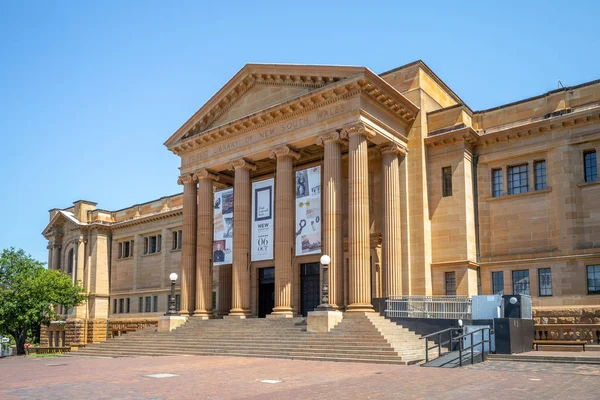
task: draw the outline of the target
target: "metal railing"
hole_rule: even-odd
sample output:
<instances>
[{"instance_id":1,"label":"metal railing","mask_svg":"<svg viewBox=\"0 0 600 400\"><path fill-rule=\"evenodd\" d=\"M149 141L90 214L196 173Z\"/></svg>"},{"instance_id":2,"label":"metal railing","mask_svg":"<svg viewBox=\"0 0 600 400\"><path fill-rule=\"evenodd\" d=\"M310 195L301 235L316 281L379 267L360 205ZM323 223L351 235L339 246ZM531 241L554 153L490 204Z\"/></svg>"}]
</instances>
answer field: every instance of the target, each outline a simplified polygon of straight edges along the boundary
<instances>
[{"instance_id":1,"label":"metal railing","mask_svg":"<svg viewBox=\"0 0 600 400\"><path fill-rule=\"evenodd\" d=\"M455 341L455 337L453 335L454 332L462 333L462 328L451 327L437 332L435 332L421 337L421 339L425 339L426 353L426 363L429 362L429 350L435 349L437 346L438 352L438 357L442 357L442 347L449 345L449 352L453 352L453 346ZM433 347L429 347L429 342L434 336L437 340ZM447 341L443 341L442 338L447 332L449 338Z\"/></svg>"},{"instance_id":2,"label":"metal railing","mask_svg":"<svg viewBox=\"0 0 600 400\"><path fill-rule=\"evenodd\" d=\"M386 301L385 317L419 318L456 319L471 319L472 312L471 304L472 300L468 297L450 296L390 296Z\"/></svg>"},{"instance_id":3,"label":"metal railing","mask_svg":"<svg viewBox=\"0 0 600 400\"><path fill-rule=\"evenodd\" d=\"M460 334L457 336L453 336L454 332L462 333L462 328L449 328L420 337L425 340L426 352L426 363L429 363L429 350L438 348L438 358L442 356L442 347L448 345L449 353L453 352L455 347L458 347L458 356L454 358L447 360L443 365L453 362L458 359L460 368L463 364L463 353L470 350L470 361L471 365L474 364L475 358L475 349L477 346L481 346L481 362L485 361L486 357L486 353L485 344L487 343L489 349L491 349L491 338L492 330L488 327L484 327L465 334ZM429 341L433 337L437 338L436 346L429 348ZM474 335L479 332L481 332L481 341L474 343ZM464 347L464 338L470 337L470 346ZM442 337L446 332L450 338L446 341L442 341ZM486 337L486 330L487 332L487 340Z\"/></svg>"}]
</instances>

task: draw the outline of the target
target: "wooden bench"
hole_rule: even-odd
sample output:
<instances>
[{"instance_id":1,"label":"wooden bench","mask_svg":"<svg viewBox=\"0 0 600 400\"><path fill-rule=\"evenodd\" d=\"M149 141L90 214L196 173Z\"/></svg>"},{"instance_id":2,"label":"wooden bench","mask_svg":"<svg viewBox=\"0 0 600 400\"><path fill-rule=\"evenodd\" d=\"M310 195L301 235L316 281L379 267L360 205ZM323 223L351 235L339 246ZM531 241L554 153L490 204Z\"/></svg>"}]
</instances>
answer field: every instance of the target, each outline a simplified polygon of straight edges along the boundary
<instances>
[{"instance_id":1,"label":"wooden bench","mask_svg":"<svg viewBox=\"0 0 600 400\"><path fill-rule=\"evenodd\" d=\"M538 351L538 346L541 345L573 345L582 346L583 348L584 353L585 351L585 346L588 342L581 340L534 340L533 342L534 346L534 350Z\"/></svg>"}]
</instances>

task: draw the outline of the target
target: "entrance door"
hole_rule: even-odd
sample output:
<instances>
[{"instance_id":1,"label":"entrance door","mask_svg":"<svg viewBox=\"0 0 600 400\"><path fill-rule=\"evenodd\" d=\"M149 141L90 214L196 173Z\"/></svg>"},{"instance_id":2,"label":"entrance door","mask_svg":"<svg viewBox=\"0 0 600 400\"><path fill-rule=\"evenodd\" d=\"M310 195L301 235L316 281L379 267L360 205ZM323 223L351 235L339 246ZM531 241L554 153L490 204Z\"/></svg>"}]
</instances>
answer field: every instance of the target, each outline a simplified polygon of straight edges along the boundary
<instances>
[{"instance_id":1,"label":"entrance door","mask_svg":"<svg viewBox=\"0 0 600 400\"><path fill-rule=\"evenodd\" d=\"M320 298L320 263L301 264L301 308L302 314L305 318L308 312L312 311L321 303Z\"/></svg>"},{"instance_id":2,"label":"entrance door","mask_svg":"<svg viewBox=\"0 0 600 400\"><path fill-rule=\"evenodd\" d=\"M275 270L273 266L268 268L261 268L258 270L259 284L258 307L258 317L262 318L271 313L274 307L274 286Z\"/></svg>"}]
</instances>

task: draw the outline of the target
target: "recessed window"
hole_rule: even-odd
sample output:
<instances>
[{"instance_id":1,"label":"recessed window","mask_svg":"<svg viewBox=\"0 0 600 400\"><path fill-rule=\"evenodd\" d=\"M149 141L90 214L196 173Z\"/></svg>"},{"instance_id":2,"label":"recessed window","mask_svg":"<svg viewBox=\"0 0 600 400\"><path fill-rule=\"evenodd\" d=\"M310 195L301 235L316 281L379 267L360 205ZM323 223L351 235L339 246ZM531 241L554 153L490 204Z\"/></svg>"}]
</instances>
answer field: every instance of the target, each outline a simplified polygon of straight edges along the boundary
<instances>
[{"instance_id":1,"label":"recessed window","mask_svg":"<svg viewBox=\"0 0 600 400\"><path fill-rule=\"evenodd\" d=\"M180 294L176 294L175 297L175 307L176 311L180 311L181 298Z\"/></svg>"},{"instance_id":2,"label":"recessed window","mask_svg":"<svg viewBox=\"0 0 600 400\"><path fill-rule=\"evenodd\" d=\"M517 294L530 295L530 289L529 270L517 270L512 272L513 286L513 294Z\"/></svg>"},{"instance_id":3,"label":"recessed window","mask_svg":"<svg viewBox=\"0 0 600 400\"><path fill-rule=\"evenodd\" d=\"M127 298L126 301L126 313L130 313L130 307L131 303L130 298Z\"/></svg>"},{"instance_id":4,"label":"recessed window","mask_svg":"<svg viewBox=\"0 0 600 400\"><path fill-rule=\"evenodd\" d=\"M138 300L138 313L142 313L143 311L143 297L139 297Z\"/></svg>"},{"instance_id":5,"label":"recessed window","mask_svg":"<svg viewBox=\"0 0 600 400\"><path fill-rule=\"evenodd\" d=\"M72 274L73 273L74 257L74 250L72 249L71 248L68 254L68 267L67 272L68 274Z\"/></svg>"},{"instance_id":6,"label":"recessed window","mask_svg":"<svg viewBox=\"0 0 600 400\"><path fill-rule=\"evenodd\" d=\"M150 312L152 311L151 307L152 297L150 296L146 296L145 299L145 312Z\"/></svg>"},{"instance_id":7,"label":"recessed window","mask_svg":"<svg viewBox=\"0 0 600 400\"><path fill-rule=\"evenodd\" d=\"M158 296L153 296L153 312L158 312Z\"/></svg>"},{"instance_id":8,"label":"recessed window","mask_svg":"<svg viewBox=\"0 0 600 400\"><path fill-rule=\"evenodd\" d=\"M446 167L442 168L442 181L443 197L453 196L452 195L452 172L451 167Z\"/></svg>"},{"instance_id":9,"label":"recessed window","mask_svg":"<svg viewBox=\"0 0 600 400\"><path fill-rule=\"evenodd\" d=\"M588 294L600 294L600 265L587 265L587 280Z\"/></svg>"},{"instance_id":10,"label":"recessed window","mask_svg":"<svg viewBox=\"0 0 600 400\"><path fill-rule=\"evenodd\" d=\"M132 240L128 241L118 242L118 259L127 258L133 257L133 252L134 242L135 241Z\"/></svg>"},{"instance_id":11,"label":"recessed window","mask_svg":"<svg viewBox=\"0 0 600 400\"><path fill-rule=\"evenodd\" d=\"M544 268L542 269L538 269L539 289L539 296L552 296L552 289L551 268Z\"/></svg>"},{"instance_id":12,"label":"recessed window","mask_svg":"<svg viewBox=\"0 0 600 400\"><path fill-rule=\"evenodd\" d=\"M522 165L508 167L508 194L515 194L524 193L528 192L528 167L527 163Z\"/></svg>"},{"instance_id":13,"label":"recessed window","mask_svg":"<svg viewBox=\"0 0 600 400\"><path fill-rule=\"evenodd\" d=\"M180 230L178 231L173 231L172 234L172 250L182 249L182 231Z\"/></svg>"},{"instance_id":14,"label":"recessed window","mask_svg":"<svg viewBox=\"0 0 600 400\"><path fill-rule=\"evenodd\" d=\"M584 168L585 182L592 182L596 181L597 177L597 159L595 150L589 151L584 151Z\"/></svg>"},{"instance_id":15,"label":"recessed window","mask_svg":"<svg viewBox=\"0 0 600 400\"><path fill-rule=\"evenodd\" d=\"M114 299L113 302L113 313L117 313L117 299Z\"/></svg>"},{"instance_id":16,"label":"recessed window","mask_svg":"<svg viewBox=\"0 0 600 400\"><path fill-rule=\"evenodd\" d=\"M502 271L498 272L492 272L492 288L493 294L498 294L503 295L504 293L504 275Z\"/></svg>"},{"instance_id":17,"label":"recessed window","mask_svg":"<svg viewBox=\"0 0 600 400\"><path fill-rule=\"evenodd\" d=\"M124 299L119 299L119 313L123 313L124 311Z\"/></svg>"},{"instance_id":18,"label":"recessed window","mask_svg":"<svg viewBox=\"0 0 600 400\"><path fill-rule=\"evenodd\" d=\"M456 296L456 279L455 272L446 272L445 275L445 291L447 296Z\"/></svg>"},{"instance_id":19,"label":"recessed window","mask_svg":"<svg viewBox=\"0 0 600 400\"><path fill-rule=\"evenodd\" d=\"M503 190L503 180L502 169L493 169L492 172L492 196L494 197L498 197L502 196Z\"/></svg>"},{"instance_id":20,"label":"recessed window","mask_svg":"<svg viewBox=\"0 0 600 400\"><path fill-rule=\"evenodd\" d=\"M534 184L535 186L535 190L542 190L546 189L547 185L546 172L546 161L544 160L534 162L535 180Z\"/></svg>"},{"instance_id":21,"label":"recessed window","mask_svg":"<svg viewBox=\"0 0 600 400\"><path fill-rule=\"evenodd\" d=\"M157 235L151 236L144 238L144 254L152 254L156 253L161 252L162 242L162 235Z\"/></svg>"}]
</instances>

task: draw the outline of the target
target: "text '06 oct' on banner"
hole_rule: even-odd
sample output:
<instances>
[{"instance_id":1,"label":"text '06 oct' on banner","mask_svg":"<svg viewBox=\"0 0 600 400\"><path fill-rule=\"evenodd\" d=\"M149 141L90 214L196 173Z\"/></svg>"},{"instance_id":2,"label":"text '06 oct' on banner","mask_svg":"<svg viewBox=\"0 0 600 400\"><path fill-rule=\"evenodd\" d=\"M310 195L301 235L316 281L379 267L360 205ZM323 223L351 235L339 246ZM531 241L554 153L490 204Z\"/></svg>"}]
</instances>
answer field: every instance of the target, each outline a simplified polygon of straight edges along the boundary
<instances>
[{"instance_id":1,"label":"text '06 oct' on banner","mask_svg":"<svg viewBox=\"0 0 600 400\"><path fill-rule=\"evenodd\" d=\"M252 228L251 251L251 261L269 260L273 259L274 205L274 178L252 182Z\"/></svg>"},{"instance_id":2,"label":"text '06 oct' on banner","mask_svg":"<svg viewBox=\"0 0 600 400\"><path fill-rule=\"evenodd\" d=\"M213 251L213 265L221 265L232 264L233 232L233 210L234 206L233 197L233 188L224 190L214 193L214 228Z\"/></svg>"},{"instance_id":3,"label":"text '06 oct' on banner","mask_svg":"<svg viewBox=\"0 0 600 400\"><path fill-rule=\"evenodd\" d=\"M321 167L318 166L307 169L296 171L296 256L312 254L319 254L321 251L321 220Z\"/></svg>"}]
</instances>

